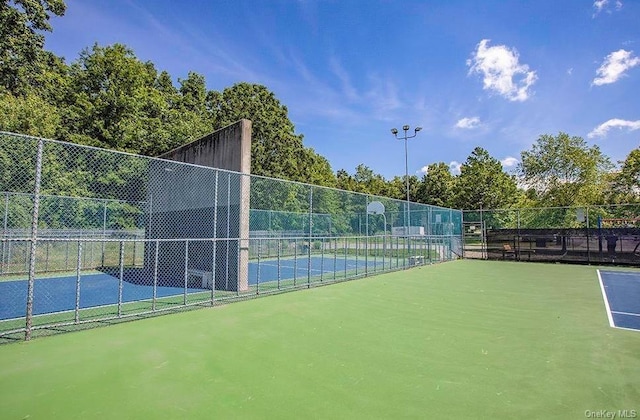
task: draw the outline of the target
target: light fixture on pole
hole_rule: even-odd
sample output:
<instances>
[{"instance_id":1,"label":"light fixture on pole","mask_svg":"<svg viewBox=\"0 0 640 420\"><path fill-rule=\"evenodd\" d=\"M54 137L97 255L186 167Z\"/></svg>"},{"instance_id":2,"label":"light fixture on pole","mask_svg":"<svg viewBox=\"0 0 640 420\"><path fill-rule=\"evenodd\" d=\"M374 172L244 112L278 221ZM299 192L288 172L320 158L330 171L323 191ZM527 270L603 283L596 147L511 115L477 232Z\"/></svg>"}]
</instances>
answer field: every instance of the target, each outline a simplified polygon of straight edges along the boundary
<instances>
[{"instance_id":1,"label":"light fixture on pole","mask_svg":"<svg viewBox=\"0 0 640 420\"><path fill-rule=\"evenodd\" d=\"M410 203L409 178L408 169L408 149L407 140L410 138L416 137L418 132L423 129L420 127L415 127L413 135L408 135L408 131L410 130L410 125L405 125L401 128L404 132L404 136L398 137L399 130L395 128L391 128L391 132L397 139L405 141L405 170L406 186L407 216L405 219L406 226L405 233L408 237L410 226L410 213L409 209Z\"/></svg>"}]
</instances>

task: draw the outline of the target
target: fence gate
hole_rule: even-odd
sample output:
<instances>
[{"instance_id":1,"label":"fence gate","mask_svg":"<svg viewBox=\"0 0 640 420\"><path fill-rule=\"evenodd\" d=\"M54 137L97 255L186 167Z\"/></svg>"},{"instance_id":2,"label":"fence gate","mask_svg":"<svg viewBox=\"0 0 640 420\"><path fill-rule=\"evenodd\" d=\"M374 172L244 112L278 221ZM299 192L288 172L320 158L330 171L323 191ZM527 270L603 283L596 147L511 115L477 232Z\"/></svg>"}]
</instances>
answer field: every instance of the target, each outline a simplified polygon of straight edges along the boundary
<instances>
[{"instance_id":1,"label":"fence gate","mask_svg":"<svg viewBox=\"0 0 640 420\"><path fill-rule=\"evenodd\" d=\"M486 227L484 221L478 222L463 222L463 252L464 258L482 259L486 259Z\"/></svg>"}]
</instances>

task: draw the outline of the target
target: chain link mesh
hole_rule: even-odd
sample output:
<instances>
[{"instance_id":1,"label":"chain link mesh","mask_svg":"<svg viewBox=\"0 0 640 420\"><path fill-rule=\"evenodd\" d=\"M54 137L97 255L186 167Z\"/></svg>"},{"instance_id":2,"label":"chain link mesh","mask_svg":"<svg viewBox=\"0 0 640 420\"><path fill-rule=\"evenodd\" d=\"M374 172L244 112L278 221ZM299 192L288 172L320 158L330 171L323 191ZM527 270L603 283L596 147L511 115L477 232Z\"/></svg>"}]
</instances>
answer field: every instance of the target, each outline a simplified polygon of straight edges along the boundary
<instances>
[{"instance_id":1,"label":"chain link mesh","mask_svg":"<svg viewBox=\"0 0 640 420\"><path fill-rule=\"evenodd\" d=\"M531 261L544 261L598 263L610 263L626 265L640 265L640 204L603 205L572 207L506 209L468 211L464 211L464 255L468 258L497 259L511 259Z\"/></svg>"},{"instance_id":2,"label":"chain link mesh","mask_svg":"<svg viewBox=\"0 0 640 420\"><path fill-rule=\"evenodd\" d=\"M121 319L252 297L257 295L335 282L427 263L455 259L461 254L462 212L401 201L199 166L0 132L0 222L3 226L0 247L0 339L8 339L54 327L72 326ZM374 200L384 205L384 213L369 212L368 207ZM36 184L38 169L42 177Z\"/></svg>"}]
</instances>

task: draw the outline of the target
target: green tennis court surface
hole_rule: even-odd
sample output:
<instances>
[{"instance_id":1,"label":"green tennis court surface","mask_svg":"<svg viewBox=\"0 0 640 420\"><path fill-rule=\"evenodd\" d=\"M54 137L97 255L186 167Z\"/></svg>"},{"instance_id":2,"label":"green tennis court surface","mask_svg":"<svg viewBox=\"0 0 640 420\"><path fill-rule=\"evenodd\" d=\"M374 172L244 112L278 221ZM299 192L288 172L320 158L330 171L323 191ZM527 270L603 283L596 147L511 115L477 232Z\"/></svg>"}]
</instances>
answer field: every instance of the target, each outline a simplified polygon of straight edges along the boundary
<instances>
[{"instance_id":1,"label":"green tennis court surface","mask_svg":"<svg viewBox=\"0 0 640 420\"><path fill-rule=\"evenodd\" d=\"M0 413L2 418L86 419L189 418L543 418L580 419L600 413L640 412L640 332L610 328L595 267L476 261L457 261L233 304L0 346Z\"/></svg>"}]
</instances>

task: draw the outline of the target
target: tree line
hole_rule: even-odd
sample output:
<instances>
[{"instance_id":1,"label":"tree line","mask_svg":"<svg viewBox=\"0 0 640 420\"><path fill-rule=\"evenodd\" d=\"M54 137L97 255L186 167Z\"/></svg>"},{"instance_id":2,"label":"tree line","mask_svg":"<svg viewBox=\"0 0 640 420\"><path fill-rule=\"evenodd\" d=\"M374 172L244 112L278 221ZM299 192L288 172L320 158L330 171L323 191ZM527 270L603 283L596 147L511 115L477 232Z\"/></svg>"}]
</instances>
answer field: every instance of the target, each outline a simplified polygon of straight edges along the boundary
<instances>
[{"instance_id":1,"label":"tree line","mask_svg":"<svg viewBox=\"0 0 640 420\"><path fill-rule=\"evenodd\" d=\"M177 86L169 72L158 70L152 62L139 60L131 49L121 44L102 46L97 44L82 51L76 60L69 64L44 48L44 33L52 30L49 17L65 15L66 6L63 0L15 0L0 4L0 130L15 132L138 154L156 156L243 118L252 119L252 174L267 176L400 199L406 198L404 176L386 179L363 164L356 167L354 174L342 169L334 173L327 159L303 144L304 136L296 132L285 105L265 86L241 82L220 91L208 90L204 76L190 71L186 78L177 78ZM597 146L590 146L581 138L561 132L555 135L542 134L528 150L522 152L519 165L513 173L506 173L501 163L482 147L476 147L461 166L459 175L453 175L445 162L432 163L423 177L409 176L409 186L411 201L459 209L570 206L638 202L640 181L640 149L632 150L618 169Z\"/></svg>"}]
</instances>

